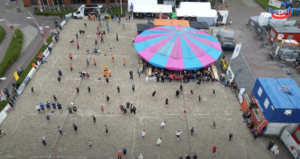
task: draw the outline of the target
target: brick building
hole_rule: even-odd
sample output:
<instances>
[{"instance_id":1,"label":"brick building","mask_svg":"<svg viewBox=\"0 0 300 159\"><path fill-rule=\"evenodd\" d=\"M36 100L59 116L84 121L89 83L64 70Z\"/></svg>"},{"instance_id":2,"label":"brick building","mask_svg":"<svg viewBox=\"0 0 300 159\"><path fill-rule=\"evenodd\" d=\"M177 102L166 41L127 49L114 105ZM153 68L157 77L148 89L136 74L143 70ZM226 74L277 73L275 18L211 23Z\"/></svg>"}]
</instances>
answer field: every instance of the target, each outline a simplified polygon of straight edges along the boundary
<instances>
[{"instance_id":1,"label":"brick building","mask_svg":"<svg viewBox=\"0 0 300 159\"><path fill-rule=\"evenodd\" d=\"M43 5L47 6L47 5L51 6L56 5L54 6L61 5L71 5L88 4L108 4L117 3L115 2L120 3L120 0L40 0ZM33 5L38 5L38 0L23 0L23 4L28 7L32 6ZM126 3L129 1L127 0L122 0L122 3Z\"/></svg>"}]
</instances>

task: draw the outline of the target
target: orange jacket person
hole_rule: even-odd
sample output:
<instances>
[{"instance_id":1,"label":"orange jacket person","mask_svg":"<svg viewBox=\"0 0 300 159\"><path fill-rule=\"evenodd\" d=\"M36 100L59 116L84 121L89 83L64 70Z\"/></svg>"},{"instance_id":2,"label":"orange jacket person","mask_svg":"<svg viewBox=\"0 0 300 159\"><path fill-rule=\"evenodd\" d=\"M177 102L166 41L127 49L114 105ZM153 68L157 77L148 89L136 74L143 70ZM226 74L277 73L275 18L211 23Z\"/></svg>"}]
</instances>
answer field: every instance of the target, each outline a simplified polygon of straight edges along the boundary
<instances>
[{"instance_id":1,"label":"orange jacket person","mask_svg":"<svg viewBox=\"0 0 300 159\"><path fill-rule=\"evenodd\" d=\"M112 62L114 62L114 57L111 53Z\"/></svg>"},{"instance_id":2,"label":"orange jacket person","mask_svg":"<svg viewBox=\"0 0 300 159\"><path fill-rule=\"evenodd\" d=\"M95 59L93 60L94 66L96 66L96 60Z\"/></svg>"},{"instance_id":3,"label":"orange jacket person","mask_svg":"<svg viewBox=\"0 0 300 159\"><path fill-rule=\"evenodd\" d=\"M70 60L72 60L72 54L70 52L69 55Z\"/></svg>"},{"instance_id":4,"label":"orange jacket person","mask_svg":"<svg viewBox=\"0 0 300 159\"><path fill-rule=\"evenodd\" d=\"M109 77L111 77L111 71L109 69L108 75L109 73Z\"/></svg>"},{"instance_id":5,"label":"orange jacket person","mask_svg":"<svg viewBox=\"0 0 300 159\"><path fill-rule=\"evenodd\" d=\"M32 63L32 67L35 68L36 68L36 67L35 63Z\"/></svg>"},{"instance_id":6,"label":"orange jacket person","mask_svg":"<svg viewBox=\"0 0 300 159\"><path fill-rule=\"evenodd\" d=\"M103 71L103 76L106 77L106 71Z\"/></svg>"},{"instance_id":7,"label":"orange jacket person","mask_svg":"<svg viewBox=\"0 0 300 159\"><path fill-rule=\"evenodd\" d=\"M124 67L126 64L126 62L124 58L123 61Z\"/></svg>"},{"instance_id":8,"label":"orange jacket person","mask_svg":"<svg viewBox=\"0 0 300 159\"><path fill-rule=\"evenodd\" d=\"M104 71L107 71L107 66L105 64L104 69Z\"/></svg>"},{"instance_id":9,"label":"orange jacket person","mask_svg":"<svg viewBox=\"0 0 300 159\"><path fill-rule=\"evenodd\" d=\"M70 67L71 72L73 70L71 62L70 65L69 64Z\"/></svg>"}]
</instances>

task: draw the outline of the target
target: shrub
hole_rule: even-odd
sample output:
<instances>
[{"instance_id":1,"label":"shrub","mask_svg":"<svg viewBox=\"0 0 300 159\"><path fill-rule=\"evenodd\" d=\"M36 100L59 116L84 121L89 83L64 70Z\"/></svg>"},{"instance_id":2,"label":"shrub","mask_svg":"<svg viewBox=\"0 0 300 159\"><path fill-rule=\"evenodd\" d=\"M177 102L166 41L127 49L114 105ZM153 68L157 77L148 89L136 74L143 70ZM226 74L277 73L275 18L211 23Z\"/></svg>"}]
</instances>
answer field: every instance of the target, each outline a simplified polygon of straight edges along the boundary
<instances>
[{"instance_id":1,"label":"shrub","mask_svg":"<svg viewBox=\"0 0 300 159\"><path fill-rule=\"evenodd\" d=\"M64 15L75 12L78 10L76 9L72 10L68 10L64 11L63 10L59 11L53 11L55 12L49 11L45 11L41 12L40 10L36 10L34 13L36 14L34 15L41 15L50 16L48 15L57 16Z\"/></svg>"},{"instance_id":2,"label":"shrub","mask_svg":"<svg viewBox=\"0 0 300 159\"><path fill-rule=\"evenodd\" d=\"M1 63L0 64L0 77L4 75L5 71L19 58L22 48L23 39L23 35L20 29L16 29L15 32L16 37L14 37L12 38L7 50L6 51L5 55Z\"/></svg>"},{"instance_id":3,"label":"shrub","mask_svg":"<svg viewBox=\"0 0 300 159\"><path fill-rule=\"evenodd\" d=\"M114 7L110 14L112 17L116 14L119 15L123 16L122 17L126 16L125 15L126 7L122 7L122 10L123 14L121 15L121 9L120 7Z\"/></svg>"},{"instance_id":4,"label":"shrub","mask_svg":"<svg viewBox=\"0 0 300 159\"><path fill-rule=\"evenodd\" d=\"M39 55L41 53L39 52L44 52L44 51L48 46L49 45L50 45L52 41L53 35L50 35L47 39L47 41L48 45L43 45L32 59L25 69L24 69L22 74L19 76L19 80L17 82L20 86L21 84L24 80L32 68L32 63L34 63ZM28 80L26 84L29 83L30 79L29 81Z\"/></svg>"},{"instance_id":5,"label":"shrub","mask_svg":"<svg viewBox=\"0 0 300 159\"><path fill-rule=\"evenodd\" d=\"M3 27L1 25L0 28L0 45L5 35L5 31Z\"/></svg>"},{"instance_id":6,"label":"shrub","mask_svg":"<svg viewBox=\"0 0 300 159\"><path fill-rule=\"evenodd\" d=\"M7 97L6 101L0 101L0 110L1 112L8 103L10 99L8 98Z\"/></svg>"}]
</instances>

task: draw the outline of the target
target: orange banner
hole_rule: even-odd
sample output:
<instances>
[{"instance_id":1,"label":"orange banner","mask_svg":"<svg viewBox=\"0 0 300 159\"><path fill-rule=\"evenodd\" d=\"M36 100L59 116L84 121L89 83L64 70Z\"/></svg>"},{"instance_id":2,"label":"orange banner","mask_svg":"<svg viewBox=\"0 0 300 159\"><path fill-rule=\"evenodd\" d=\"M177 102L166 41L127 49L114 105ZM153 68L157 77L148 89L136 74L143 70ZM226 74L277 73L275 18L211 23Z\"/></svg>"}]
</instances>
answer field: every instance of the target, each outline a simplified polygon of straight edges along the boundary
<instances>
[{"instance_id":1,"label":"orange banner","mask_svg":"<svg viewBox=\"0 0 300 159\"><path fill-rule=\"evenodd\" d=\"M38 0L38 2L40 10L42 9L42 8L40 0Z\"/></svg>"},{"instance_id":2,"label":"orange banner","mask_svg":"<svg viewBox=\"0 0 300 159\"><path fill-rule=\"evenodd\" d=\"M46 33L44 29L43 28L43 33L45 42L47 42Z\"/></svg>"},{"instance_id":3,"label":"orange banner","mask_svg":"<svg viewBox=\"0 0 300 159\"><path fill-rule=\"evenodd\" d=\"M13 34L14 32L12 28L11 28L9 24L7 24L7 25L12 32Z\"/></svg>"}]
</instances>

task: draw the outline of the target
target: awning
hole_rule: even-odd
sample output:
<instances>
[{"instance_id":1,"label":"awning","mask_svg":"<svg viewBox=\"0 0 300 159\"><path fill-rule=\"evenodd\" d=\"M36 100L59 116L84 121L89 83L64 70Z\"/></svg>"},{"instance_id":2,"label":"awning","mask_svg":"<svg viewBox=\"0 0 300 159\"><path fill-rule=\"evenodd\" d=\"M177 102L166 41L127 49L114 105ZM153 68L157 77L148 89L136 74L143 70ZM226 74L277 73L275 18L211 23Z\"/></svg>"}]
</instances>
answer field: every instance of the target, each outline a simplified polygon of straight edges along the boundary
<instances>
[{"instance_id":1,"label":"awning","mask_svg":"<svg viewBox=\"0 0 300 159\"><path fill-rule=\"evenodd\" d=\"M133 12L140 13L171 13L172 11L172 5L133 5Z\"/></svg>"}]
</instances>

